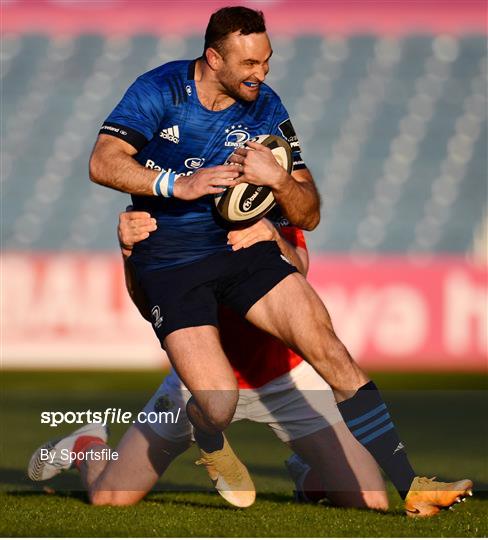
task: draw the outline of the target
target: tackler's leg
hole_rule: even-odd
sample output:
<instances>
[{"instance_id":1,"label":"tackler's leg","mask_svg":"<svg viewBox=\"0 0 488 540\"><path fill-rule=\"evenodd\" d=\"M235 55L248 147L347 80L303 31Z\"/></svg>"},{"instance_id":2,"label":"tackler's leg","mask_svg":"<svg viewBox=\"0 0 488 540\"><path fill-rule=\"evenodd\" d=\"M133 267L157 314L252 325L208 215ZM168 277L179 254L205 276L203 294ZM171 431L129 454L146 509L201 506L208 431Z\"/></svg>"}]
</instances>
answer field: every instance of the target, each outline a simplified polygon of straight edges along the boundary
<instances>
[{"instance_id":1,"label":"tackler's leg","mask_svg":"<svg viewBox=\"0 0 488 540\"><path fill-rule=\"evenodd\" d=\"M130 427L123 437L116 449L118 458L109 462L98 475L96 469L97 463L90 460L83 462L79 467L80 473L88 491L91 503L95 505L111 505L115 506L130 505L137 503L150 491L173 460L190 446L190 440L180 443L175 443L160 437L147 424L138 424Z\"/></svg>"},{"instance_id":2,"label":"tackler's leg","mask_svg":"<svg viewBox=\"0 0 488 540\"><path fill-rule=\"evenodd\" d=\"M333 504L344 507L367 508L377 510L388 510L388 501L385 485L378 467L371 455L354 438L343 422L340 422L297 440L293 440L289 444L296 454L287 460L286 464L290 473L296 484L298 500L305 499L310 492L317 497L313 492L321 489L323 493Z\"/></svg>"},{"instance_id":3,"label":"tackler's leg","mask_svg":"<svg viewBox=\"0 0 488 540\"><path fill-rule=\"evenodd\" d=\"M88 424L61 439L45 443L32 455L28 468L28 475L33 480L47 480L67 469L75 468L79 470L84 485L88 491L90 502L95 505L111 505L118 506L135 504L149 492L173 459L188 447L190 440L185 443L175 444L158 436L147 426L131 425L114 452L107 443L108 433L106 427L99 424ZM42 458L42 450L49 450L53 459L47 460Z\"/></svg>"}]
</instances>

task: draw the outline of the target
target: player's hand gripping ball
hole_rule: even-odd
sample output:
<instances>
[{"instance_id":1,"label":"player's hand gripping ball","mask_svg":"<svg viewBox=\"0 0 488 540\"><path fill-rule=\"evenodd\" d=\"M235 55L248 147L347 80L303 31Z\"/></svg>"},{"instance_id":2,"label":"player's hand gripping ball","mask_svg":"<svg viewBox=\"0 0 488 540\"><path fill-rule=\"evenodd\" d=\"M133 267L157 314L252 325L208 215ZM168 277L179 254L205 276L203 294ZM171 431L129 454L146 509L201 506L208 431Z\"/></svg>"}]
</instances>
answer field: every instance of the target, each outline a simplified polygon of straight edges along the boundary
<instances>
[{"instance_id":1,"label":"player's hand gripping ball","mask_svg":"<svg viewBox=\"0 0 488 540\"><path fill-rule=\"evenodd\" d=\"M264 186L259 186L252 184L243 182L215 196L215 202L217 210L221 217L227 221L241 225L258 220L271 210L276 203L271 188ZM263 145L271 149L273 155L279 164L290 174L292 170L292 160L291 147L283 138L273 135L260 135L250 140Z\"/></svg>"}]
</instances>

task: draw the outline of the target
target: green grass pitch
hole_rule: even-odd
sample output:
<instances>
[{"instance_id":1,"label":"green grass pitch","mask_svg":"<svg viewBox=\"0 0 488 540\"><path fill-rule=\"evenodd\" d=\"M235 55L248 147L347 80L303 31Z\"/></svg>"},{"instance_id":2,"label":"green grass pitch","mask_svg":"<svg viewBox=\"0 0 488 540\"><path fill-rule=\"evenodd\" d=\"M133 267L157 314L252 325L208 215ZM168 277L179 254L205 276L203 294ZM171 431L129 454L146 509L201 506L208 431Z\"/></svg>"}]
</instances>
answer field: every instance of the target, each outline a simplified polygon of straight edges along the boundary
<instances>
[{"instance_id":1,"label":"green grass pitch","mask_svg":"<svg viewBox=\"0 0 488 540\"><path fill-rule=\"evenodd\" d=\"M481 375L437 374L377 374L375 378L390 405L413 462L420 474L435 475L447 480L468 477L475 481L475 496L454 509L429 520L410 520L403 515L401 501L390 488L391 509L385 514L293 502L291 481L284 470L283 462L290 452L264 427L244 422L232 425L228 433L233 445L249 468L257 486L258 497L254 506L243 511L231 508L211 490L205 472L193 464L198 455L194 447L181 456L146 499L134 507L120 508L96 508L88 505L75 471L62 475L43 485L34 484L27 479L25 469L30 454L42 442L70 431L69 425L54 429L40 423L40 410L103 410L109 405L137 411L160 382L161 374L157 372L70 372L60 373L38 372L3 372L2 376L1 401L0 496L3 510L0 525L0 536L132 537L139 536L310 537L381 537L396 536L419 537L485 537L488 532L488 438L486 418L486 377ZM124 430L124 426L114 426L110 441L114 446Z\"/></svg>"}]
</instances>

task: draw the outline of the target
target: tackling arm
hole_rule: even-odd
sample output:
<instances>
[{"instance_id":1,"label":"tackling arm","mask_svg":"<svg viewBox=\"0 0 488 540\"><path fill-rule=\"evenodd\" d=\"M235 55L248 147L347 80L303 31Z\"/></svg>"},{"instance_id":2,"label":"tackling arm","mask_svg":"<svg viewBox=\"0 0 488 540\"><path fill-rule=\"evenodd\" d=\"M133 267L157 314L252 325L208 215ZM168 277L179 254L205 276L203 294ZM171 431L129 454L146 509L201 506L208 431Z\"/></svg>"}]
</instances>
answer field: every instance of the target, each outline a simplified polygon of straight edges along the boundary
<instances>
[{"instance_id":1,"label":"tackling arm","mask_svg":"<svg viewBox=\"0 0 488 540\"><path fill-rule=\"evenodd\" d=\"M300 247L294 246L279 234L278 235L278 239L276 240L281 252L297 269L302 275L306 276L308 272L309 266L309 259L308 254L306 250Z\"/></svg>"},{"instance_id":2,"label":"tackling arm","mask_svg":"<svg viewBox=\"0 0 488 540\"><path fill-rule=\"evenodd\" d=\"M157 227L155 219L150 216L147 212L123 212L119 215L118 234L119 242L123 258L125 282L128 293L141 314L146 320L151 321L151 316L146 296L140 287L134 273L132 265L129 262L129 258L132 253L133 246L134 244L147 238Z\"/></svg>"},{"instance_id":3,"label":"tackling arm","mask_svg":"<svg viewBox=\"0 0 488 540\"><path fill-rule=\"evenodd\" d=\"M147 299L137 282L134 275L133 268L128 261L128 256L126 250L122 250L122 252L124 263L124 272L126 288L133 302L139 311L143 318L150 322L151 318Z\"/></svg>"},{"instance_id":4,"label":"tackling arm","mask_svg":"<svg viewBox=\"0 0 488 540\"><path fill-rule=\"evenodd\" d=\"M307 251L302 248L292 244L283 237L275 226L268 219L264 218L246 228L232 231L228 233L228 242L234 251L244 248L247 248L258 242L265 241L275 241L278 245L282 254L305 276L308 270L309 263Z\"/></svg>"}]
</instances>

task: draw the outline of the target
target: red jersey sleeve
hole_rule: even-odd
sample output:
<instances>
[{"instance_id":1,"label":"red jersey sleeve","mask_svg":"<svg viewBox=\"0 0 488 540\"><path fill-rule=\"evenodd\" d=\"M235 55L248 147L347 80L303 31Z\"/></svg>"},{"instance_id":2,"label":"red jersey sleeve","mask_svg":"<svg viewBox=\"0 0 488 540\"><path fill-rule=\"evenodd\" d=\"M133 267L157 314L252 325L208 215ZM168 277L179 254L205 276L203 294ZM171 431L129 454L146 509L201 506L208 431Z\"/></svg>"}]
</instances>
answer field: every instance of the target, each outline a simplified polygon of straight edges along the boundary
<instances>
[{"instance_id":1,"label":"red jersey sleeve","mask_svg":"<svg viewBox=\"0 0 488 540\"><path fill-rule=\"evenodd\" d=\"M301 229L294 227L281 227L280 230L281 235L292 245L295 247L299 247L304 249L308 252L303 232Z\"/></svg>"}]
</instances>

